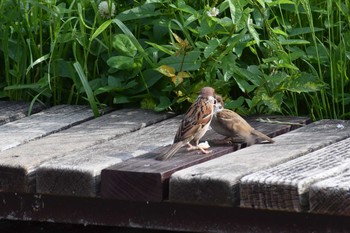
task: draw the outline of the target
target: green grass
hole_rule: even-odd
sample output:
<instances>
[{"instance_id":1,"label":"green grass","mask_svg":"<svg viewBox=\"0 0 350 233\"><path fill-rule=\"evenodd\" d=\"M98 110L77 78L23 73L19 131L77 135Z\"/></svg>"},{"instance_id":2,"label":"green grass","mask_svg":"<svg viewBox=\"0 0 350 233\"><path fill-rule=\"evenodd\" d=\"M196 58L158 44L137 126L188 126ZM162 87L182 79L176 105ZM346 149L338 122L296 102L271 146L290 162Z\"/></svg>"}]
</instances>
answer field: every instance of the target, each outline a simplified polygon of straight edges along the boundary
<instances>
[{"instance_id":1,"label":"green grass","mask_svg":"<svg viewBox=\"0 0 350 233\"><path fill-rule=\"evenodd\" d=\"M64 1L4 0L0 4L0 99L39 101L48 104L89 104L97 116L99 105L129 106L134 105L159 111L167 110L184 111L194 99L199 89L206 84L212 86L225 97L226 106L244 114L265 113L279 113L289 115L309 115L314 119L333 118L350 119L350 86L349 82L350 38L350 0L321 1L313 0L291 0L253 1L249 0L199 1L156 1L107 1L106 13L102 16L99 11L100 2L86 0L82 1L68 0ZM213 6L220 10L218 15L208 15L207 11L214 12ZM115 15L109 14L115 5Z\"/></svg>"}]
</instances>

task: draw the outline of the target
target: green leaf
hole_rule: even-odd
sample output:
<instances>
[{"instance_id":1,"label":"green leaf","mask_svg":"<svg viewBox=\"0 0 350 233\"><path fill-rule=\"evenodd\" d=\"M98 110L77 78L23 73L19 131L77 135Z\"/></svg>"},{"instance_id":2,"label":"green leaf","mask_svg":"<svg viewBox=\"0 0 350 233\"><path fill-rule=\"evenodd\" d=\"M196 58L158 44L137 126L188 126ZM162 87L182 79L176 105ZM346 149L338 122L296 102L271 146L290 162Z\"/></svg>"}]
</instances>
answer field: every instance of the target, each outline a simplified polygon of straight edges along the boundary
<instances>
[{"instance_id":1,"label":"green leaf","mask_svg":"<svg viewBox=\"0 0 350 233\"><path fill-rule=\"evenodd\" d=\"M243 105L245 100L243 96L238 97L236 100L233 100L225 101L225 108L231 109L235 110L233 109L237 109L239 108Z\"/></svg>"},{"instance_id":2,"label":"green leaf","mask_svg":"<svg viewBox=\"0 0 350 233\"><path fill-rule=\"evenodd\" d=\"M289 76L288 79L283 82L281 86L282 89L298 93L305 92L313 92L321 90L325 85L324 83L315 76L309 73L308 73L303 72L293 76Z\"/></svg>"},{"instance_id":3,"label":"green leaf","mask_svg":"<svg viewBox=\"0 0 350 233\"><path fill-rule=\"evenodd\" d=\"M123 104L132 102L127 96L123 95L118 95L114 97L113 100L113 104Z\"/></svg>"},{"instance_id":4,"label":"green leaf","mask_svg":"<svg viewBox=\"0 0 350 233\"><path fill-rule=\"evenodd\" d=\"M248 4L247 3L245 0L228 0L231 17L233 24L236 25L236 30L239 31L243 29L244 28L247 21L247 16L248 15L244 14L244 6Z\"/></svg>"},{"instance_id":5,"label":"green leaf","mask_svg":"<svg viewBox=\"0 0 350 233\"><path fill-rule=\"evenodd\" d=\"M97 29L90 38L90 41L94 40L95 38L105 30L107 29L112 22L112 20L108 20L106 21L98 28Z\"/></svg>"},{"instance_id":6,"label":"green leaf","mask_svg":"<svg viewBox=\"0 0 350 233\"><path fill-rule=\"evenodd\" d=\"M137 49L138 51L147 62L154 68L156 67L156 65L150 58L141 45L131 31L127 28L125 24L118 19L113 19L112 22L116 24L130 39L134 45Z\"/></svg>"},{"instance_id":7,"label":"green leaf","mask_svg":"<svg viewBox=\"0 0 350 233\"><path fill-rule=\"evenodd\" d=\"M260 40L259 35L256 30L254 26L253 21L250 17L250 16L249 14L247 21L247 25L249 32L254 39L257 45L260 46Z\"/></svg>"},{"instance_id":8,"label":"green leaf","mask_svg":"<svg viewBox=\"0 0 350 233\"><path fill-rule=\"evenodd\" d=\"M242 92L246 93L250 93L256 86L255 85L251 85L247 80L239 76L234 76L234 78L239 87L242 91Z\"/></svg>"},{"instance_id":9,"label":"green leaf","mask_svg":"<svg viewBox=\"0 0 350 233\"><path fill-rule=\"evenodd\" d=\"M132 69L134 64L134 60L132 57L124 56L116 56L109 58L107 61L107 63L110 67L115 68L121 70L127 70Z\"/></svg>"},{"instance_id":10,"label":"green leaf","mask_svg":"<svg viewBox=\"0 0 350 233\"><path fill-rule=\"evenodd\" d=\"M161 15L161 11L157 10L156 9L156 4L150 3L146 3L141 6L130 9L125 11L116 16L117 19L122 21L135 20L151 17L155 17L159 15Z\"/></svg>"},{"instance_id":11,"label":"green leaf","mask_svg":"<svg viewBox=\"0 0 350 233\"><path fill-rule=\"evenodd\" d=\"M200 56L200 51L196 50L192 51L185 54L185 58L183 60L183 55L177 56L173 56L162 59L159 63L161 65L167 65L173 67L178 73L180 70L182 66L182 71L194 71L199 69L201 65Z\"/></svg>"},{"instance_id":12,"label":"green leaf","mask_svg":"<svg viewBox=\"0 0 350 233\"><path fill-rule=\"evenodd\" d=\"M97 117L100 115L98 110L97 103L92 90L90 86L82 68L79 62L75 62L73 65L82 83L89 102L95 117Z\"/></svg>"},{"instance_id":13,"label":"green leaf","mask_svg":"<svg viewBox=\"0 0 350 233\"><path fill-rule=\"evenodd\" d=\"M171 102L169 98L165 96L160 96L159 101L160 99L160 103L156 106L154 110L157 111L163 111L167 109L167 108L171 106L172 103Z\"/></svg>"},{"instance_id":14,"label":"green leaf","mask_svg":"<svg viewBox=\"0 0 350 233\"><path fill-rule=\"evenodd\" d=\"M175 53L175 52L167 48L169 46L165 46L159 45L155 43L149 42L145 42L145 43L150 45L155 48L169 55L174 55Z\"/></svg>"},{"instance_id":15,"label":"green leaf","mask_svg":"<svg viewBox=\"0 0 350 233\"><path fill-rule=\"evenodd\" d=\"M133 57L135 56L137 52L137 48L136 47L132 42L128 36L124 34L118 34L113 37L113 41L112 44L115 49L120 53L123 55Z\"/></svg>"},{"instance_id":16,"label":"green leaf","mask_svg":"<svg viewBox=\"0 0 350 233\"><path fill-rule=\"evenodd\" d=\"M208 41L208 45L205 48L203 53L205 58L207 58L213 54L217 49L220 44L221 44L219 39L214 38Z\"/></svg>"},{"instance_id":17,"label":"green leaf","mask_svg":"<svg viewBox=\"0 0 350 233\"><path fill-rule=\"evenodd\" d=\"M279 92L274 95L270 97L265 93L262 94L261 99L264 104L273 112L281 112L281 106L283 102L283 96L284 96L283 92Z\"/></svg>"},{"instance_id":18,"label":"green leaf","mask_svg":"<svg viewBox=\"0 0 350 233\"><path fill-rule=\"evenodd\" d=\"M325 29L314 27L313 29L309 27L303 27L301 28L291 28L289 34L290 37L312 33L322 31Z\"/></svg>"}]
</instances>

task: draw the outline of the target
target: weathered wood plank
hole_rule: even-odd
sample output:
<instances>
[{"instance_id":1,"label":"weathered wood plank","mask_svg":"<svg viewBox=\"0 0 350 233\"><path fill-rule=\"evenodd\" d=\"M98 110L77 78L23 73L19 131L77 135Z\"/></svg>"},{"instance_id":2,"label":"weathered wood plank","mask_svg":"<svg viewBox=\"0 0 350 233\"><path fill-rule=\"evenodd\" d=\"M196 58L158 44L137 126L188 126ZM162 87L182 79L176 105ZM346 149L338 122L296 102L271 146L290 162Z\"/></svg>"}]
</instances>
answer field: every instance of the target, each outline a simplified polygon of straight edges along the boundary
<instances>
[{"instance_id":1,"label":"weathered wood plank","mask_svg":"<svg viewBox=\"0 0 350 233\"><path fill-rule=\"evenodd\" d=\"M27 116L29 108L29 103L13 101L0 101L0 125L2 125L22 118ZM43 106L38 104L34 104L32 110L32 114L36 113L40 111L45 108Z\"/></svg>"},{"instance_id":2,"label":"weathered wood plank","mask_svg":"<svg viewBox=\"0 0 350 233\"><path fill-rule=\"evenodd\" d=\"M240 189L241 207L278 210L291 211L295 211L299 212L308 210L309 206L309 188L311 184L324 179L338 174L342 172L350 166L350 138L349 138L315 151L303 156L266 170L259 171L244 177L241 180ZM350 128L348 132L350 135Z\"/></svg>"},{"instance_id":3,"label":"weathered wood plank","mask_svg":"<svg viewBox=\"0 0 350 233\"><path fill-rule=\"evenodd\" d=\"M310 212L319 214L336 215L341 215L350 216L350 197L349 193L350 187L350 171L348 168L345 172L335 176L316 183L310 186L309 194L310 208ZM349 160L344 160L349 169Z\"/></svg>"},{"instance_id":4,"label":"weathered wood plank","mask_svg":"<svg viewBox=\"0 0 350 233\"><path fill-rule=\"evenodd\" d=\"M12 122L0 126L0 152L17 146L28 142L32 140L40 138L48 135L68 128L72 126L93 118L93 114L89 107L85 106L80 106L60 105L42 111L42 112L34 114L28 117Z\"/></svg>"},{"instance_id":5,"label":"weathered wood plank","mask_svg":"<svg viewBox=\"0 0 350 233\"><path fill-rule=\"evenodd\" d=\"M98 144L127 133L132 132L166 118L169 114L158 114L150 111L135 109L123 109L102 116L92 120L75 126L68 129L28 143L18 147L0 152L0 190L7 191L15 191L32 192L36 191L35 184L36 169L44 162L73 152L82 150L88 147Z\"/></svg>"},{"instance_id":6,"label":"weathered wood plank","mask_svg":"<svg viewBox=\"0 0 350 233\"><path fill-rule=\"evenodd\" d=\"M125 200L150 201L160 201L168 197L168 184L170 175L177 171L185 168L214 158L241 148L242 144L237 143L232 146L212 146L210 149L214 151L210 154L204 155L196 151L188 152L183 147L172 159L165 161L158 161L154 159L159 151L154 151L148 154L131 159L111 167L102 171L102 196L104 197ZM255 122L254 119L249 119L255 128L262 131L270 136L278 134L284 133L290 129L291 125L286 125L263 123ZM211 141L213 139L222 138L222 136L218 135L210 130L207 135L202 139ZM298 118L298 120L294 119L294 123L296 121L304 123L306 118ZM279 120L284 119L280 117ZM177 125L174 130L176 131Z\"/></svg>"},{"instance_id":7,"label":"weathered wood plank","mask_svg":"<svg viewBox=\"0 0 350 233\"><path fill-rule=\"evenodd\" d=\"M42 164L37 171L37 192L62 195L87 196L97 196L100 192L100 178L101 170L126 160L149 152L155 149L166 145L172 142L177 127L181 120L181 116L172 118L117 138L76 152L70 153L62 157L50 160Z\"/></svg>"},{"instance_id":8,"label":"weathered wood plank","mask_svg":"<svg viewBox=\"0 0 350 233\"><path fill-rule=\"evenodd\" d=\"M183 170L175 173L171 176L170 183L170 195L169 200L176 202L185 202L216 205L228 205L230 206L239 204L239 185L240 179L244 176L262 169L269 168L321 148L350 136L350 132L336 127L338 124L342 124L346 127L350 127L350 122L346 121L330 120L322 120L274 138L275 144L257 144L236 152L228 154L216 159Z\"/></svg>"},{"instance_id":9,"label":"weathered wood plank","mask_svg":"<svg viewBox=\"0 0 350 233\"><path fill-rule=\"evenodd\" d=\"M0 219L41 221L60 223L112 226L140 228L121 231L113 228L102 228L75 230L64 231L60 230L35 231L27 230L19 232L50 232L82 233L105 232L109 233L116 232L156 232L163 233L167 232L228 233L234 232L241 233L320 233L324 232L335 233L349 233L350 225L349 217L322 215L318 214L272 211L265 211L252 209L195 205L166 202L140 202L122 201L100 198L87 198L68 196L22 193L0 193ZM12 229L1 233L18 232ZM147 231L151 228L155 231Z\"/></svg>"}]
</instances>

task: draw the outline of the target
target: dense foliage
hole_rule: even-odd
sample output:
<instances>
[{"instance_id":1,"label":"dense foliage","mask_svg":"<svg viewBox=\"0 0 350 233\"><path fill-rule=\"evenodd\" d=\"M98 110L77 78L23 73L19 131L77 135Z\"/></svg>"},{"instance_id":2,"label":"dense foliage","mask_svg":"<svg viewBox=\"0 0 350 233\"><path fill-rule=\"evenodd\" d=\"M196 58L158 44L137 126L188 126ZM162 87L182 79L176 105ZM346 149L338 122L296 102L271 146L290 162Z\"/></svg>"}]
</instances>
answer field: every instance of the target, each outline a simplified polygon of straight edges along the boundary
<instances>
[{"instance_id":1,"label":"dense foliage","mask_svg":"<svg viewBox=\"0 0 350 233\"><path fill-rule=\"evenodd\" d=\"M193 100L202 86L212 86L225 97L227 107L246 114L275 112L292 115L308 114L315 119L326 118L350 118L350 86L349 82L350 56L350 0L222 0L206 1L192 0L162 1L158 0L136 1L123 0L98 2L91 0L2 0L0 6L0 98L38 101L49 104L74 103L89 103L97 115L98 105L135 105L160 111L170 109L183 112Z\"/></svg>"}]
</instances>

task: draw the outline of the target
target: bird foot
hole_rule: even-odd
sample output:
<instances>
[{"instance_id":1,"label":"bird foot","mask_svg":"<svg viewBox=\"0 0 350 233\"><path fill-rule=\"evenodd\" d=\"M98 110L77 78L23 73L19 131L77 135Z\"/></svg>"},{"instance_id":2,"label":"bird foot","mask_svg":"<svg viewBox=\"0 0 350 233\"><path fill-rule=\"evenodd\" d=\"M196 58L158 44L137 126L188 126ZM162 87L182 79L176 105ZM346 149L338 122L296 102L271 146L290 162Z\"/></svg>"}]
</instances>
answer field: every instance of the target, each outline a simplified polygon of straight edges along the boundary
<instances>
[{"instance_id":1,"label":"bird foot","mask_svg":"<svg viewBox=\"0 0 350 233\"><path fill-rule=\"evenodd\" d=\"M211 150L206 150L210 147L208 143L209 142L203 142L205 143L201 143L196 146L194 146L190 144L188 144L187 152L188 151L197 150L201 150L202 153L207 154L211 153L213 151Z\"/></svg>"}]
</instances>

